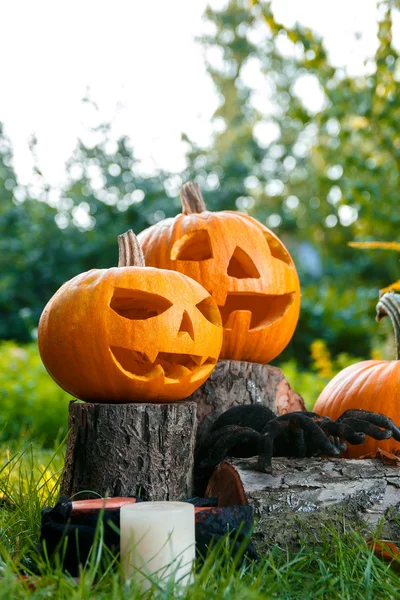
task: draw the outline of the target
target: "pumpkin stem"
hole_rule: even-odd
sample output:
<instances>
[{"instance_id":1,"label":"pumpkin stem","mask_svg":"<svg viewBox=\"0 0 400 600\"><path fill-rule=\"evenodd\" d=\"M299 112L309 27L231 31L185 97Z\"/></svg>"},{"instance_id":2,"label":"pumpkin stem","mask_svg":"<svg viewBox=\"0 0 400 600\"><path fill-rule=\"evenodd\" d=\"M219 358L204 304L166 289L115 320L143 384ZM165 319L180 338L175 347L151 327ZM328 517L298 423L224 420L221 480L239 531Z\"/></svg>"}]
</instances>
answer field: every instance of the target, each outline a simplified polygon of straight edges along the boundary
<instances>
[{"instance_id":1,"label":"pumpkin stem","mask_svg":"<svg viewBox=\"0 0 400 600\"><path fill-rule=\"evenodd\" d=\"M145 267L145 258L137 238L131 229L127 231L127 232L118 236L119 259L118 263L118 267L126 267L130 266L141 267Z\"/></svg>"},{"instance_id":2,"label":"pumpkin stem","mask_svg":"<svg viewBox=\"0 0 400 600\"><path fill-rule=\"evenodd\" d=\"M394 330L395 339L397 356L397 360L400 360L400 294L392 292L386 292L380 299L376 307L377 315L375 320L379 321L386 316L390 317Z\"/></svg>"},{"instance_id":3,"label":"pumpkin stem","mask_svg":"<svg viewBox=\"0 0 400 600\"><path fill-rule=\"evenodd\" d=\"M199 185L196 182L190 181L181 186L180 194L182 205L182 214L187 215L203 212L207 210L204 200L201 193Z\"/></svg>"}]
</instances>

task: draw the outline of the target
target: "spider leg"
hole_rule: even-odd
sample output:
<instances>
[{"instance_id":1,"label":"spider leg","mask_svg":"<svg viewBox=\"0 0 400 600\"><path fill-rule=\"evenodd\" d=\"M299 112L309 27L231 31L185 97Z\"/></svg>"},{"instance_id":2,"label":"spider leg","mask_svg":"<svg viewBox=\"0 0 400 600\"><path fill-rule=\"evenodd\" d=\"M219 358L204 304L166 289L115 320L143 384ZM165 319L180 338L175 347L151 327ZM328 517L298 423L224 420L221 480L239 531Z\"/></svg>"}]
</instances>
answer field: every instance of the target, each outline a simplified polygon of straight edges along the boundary
<instances>
[{"instance_id":1,"label":"spider leg","mask_svg":"<svg viewBox=\"0 0 400 600\"><path fill-rule=\"evenodd\" d=\"M350 426L343 422L334 421L328 417L319 415L316 413L308 412L303 414L308 416L312 422L318 425L328 437L331 442L341 451L347 450L347 445L345 444L345 440L353 444L359 444L365 441L365 434L362 432L355 432Z\"/></svg>"},{"instance_id":2,"label":"spider leg","mask_svg":"<svg viewBox=\"0 0 400 600\"><path fill-rule=\"evenodd\" d=\"M296 446L296 440L292 438L291 441L292 446L290 449L292 456L310 456L317 453L332 456L336 456L340 454L340 446L336 445L326 434L321 425L325 425L326 419L322 421L320 417L314 421L314 413L307 413L297 412L278 417L276 420L282 423L286 423L289 431L294 431L297 429L301 429L304 437L303 438L305 446Z\"/></svg>"},{"instance_id":3,"label":"spider leg","mask_svg":"<svg viewBox=\"0 0 400 600\"><path fill-rule=\"evenodd\" d=\"M228 425L212 433L208 440L207 456L203 450L203 456L198 455L199 469L209 468L213 469L216 466L227 456L250 456L255 455L257 451L260 434L249 427L243 427L235 425Z\"/></svg>"},{"instance_id":4,"label":"spider leg","mask_svg":"<svg viewBox=\"0 0 400 600\"><path fill-rule=\"evenodd\" d=\"M264 430L272 430L275 432L274 441L274 456L291 456L304 457L307 453L307 443L304 435L304 431L302 425L302 419L303 415L300 412L300 418L297 418L298 413L290 413L290 415L283 415L267 425Z\"/></svg>"},{"instance_id":5,"label":"spider leg","mask_svg":"<svg viewBox=\"0 0 400 600\"><path fill-rule=\"evenodd\" d=\"M339 450L341 452L345 451L347 450L347 446L346 444L340 437L336 436L329 436L329 438L332 442Z\"/></svg>"},{"instance_id":6,"label":"spider leg","mask_svg":"<svg viewBox=\"0 0 400 600\"><path fill-rule=\"evenodd\" d=\"M337 445L327 437L325 433L318 423L314 422L310 416L301 412L285 414L269 422L262 431L259 444L259 452L258 469L270 473L272 456L290 456L303 457L318 453L334 456L339 455L341 450L340 444Z\"/></svg>"},{"instance_id":7,"label":"spider leg","mask_svg":"<svg viewBox=\"0 0 400 600\"><path fill-rule=\"evenodd\" d=\"M272 469L272 456L275 454L274 449L274 445L275 439L283 432L283 427L277 419L274 419L265 426L259 436L258 455L257 470L264 472L270 473Z\"/></svg>"},{"instance_id":8,"label":"spider leg","mask_svg":"<svg viewBox=\"0 0 400 600\"><path fill-rule=\"evenodd\" d=\"M203 494L215 467L227 456L240 456L245 457L257 455L258 449L258 445L260 434L249 427L242 427L234 425L228 425L211 433L203 445L199 449L196 455L195 466L195 483L196 493Z\"/></svg>"},{"instance_id":9,"label":"spider leg","mask_svg":"<svg viewBox=\"0 0 400 600\"><path fill-rule=\"evenodd\" d=\"M392 437L392 431L385 429L381 429L377 426L367 421L362 420L358 419L347 418L344 422L356 432L361 432L370 436L377 440L381 440L388 439ZM350 442L353 443L358 443L356 442Z\"/></svg>"},{"instance_id":10,"label":"spider leg","mask_svg":"<svg viewBox=\"0 0 400 600\"><path fill-rule=\"evenodd\" d=\"M340 423L332 421L328 421L322 425L322 428L327 435L334 436L340 441L341 449L346 451L347 447L344 443L344 439L345 440L352 444L360 444L364 442L366 438L365 432L365 428L356 429L349 424L347 420Z\"/></svg>"},{"instance_id":11,"label":"spider leg","mask_svg":"<svg viewBox=\"0 0 400 600\"><path fill-rule=\"evenodd\" d=\"M341 452L347 450L347 447L344 441L345 437L344 437L342 429L336 425L334 421L327 417L322 417L314 413L308 413L313 422L317 424L324 432L327 436L333 445L338 448ZM349 436L352 431L348 430ZM333 423L336 426L332 426ZM359 435L358 433L353 435Z\"/></svg>"},{"instance_id":12,"label":"spider leg","mask_svg":"<svg viewBox=\"0 0 400 600\"><path fill-rule=\"evenodd\" d=\"M261 431L265 424L277 416L268 408L259 404L255 404L253 405L243 405L231 407L231 408L221 414L212 425L211 431L215 431L229 425L238 425L244 427L249 427L259 432Z\"/></svg>"},{"instance_id":13,"label":"spider leg","mask_svg":"<svg viewBox=\"0 0 400 600\"><path fill-rule=\"evenodd\" d=\"M356 431L362 432L376 439L387 439L393 436L396 441L400 441L400 429L394 424L392 420L384 415L360 409L351 409L344 412L336 422L344 423L348 425Z\"/></svg>"}]
</instances>

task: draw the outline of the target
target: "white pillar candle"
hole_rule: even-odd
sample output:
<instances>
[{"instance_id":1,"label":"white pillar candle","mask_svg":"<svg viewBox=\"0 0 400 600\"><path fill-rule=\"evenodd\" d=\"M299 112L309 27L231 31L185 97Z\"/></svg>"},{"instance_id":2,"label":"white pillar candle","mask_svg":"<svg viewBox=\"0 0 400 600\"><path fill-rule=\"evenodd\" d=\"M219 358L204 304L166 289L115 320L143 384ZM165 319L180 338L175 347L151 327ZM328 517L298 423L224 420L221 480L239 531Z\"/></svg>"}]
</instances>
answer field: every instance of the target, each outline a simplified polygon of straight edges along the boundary
<instances>
[{"instance_id":1,"label":"white pillar candle","mask_svg":"<svg viewBox=\"0 0 400 600\"><path fill-rule=\"evenodd\" d=\"M139 583L143 589L148 589L151 585L149 577L166 582L172 578L180 584L190 584L195 554L195 521L194 506L188 503L180 502L160 502L146 502L122 506L120 512L120 541L122 572L125 579L131 578Z\"/></svg>"}]
</instances>

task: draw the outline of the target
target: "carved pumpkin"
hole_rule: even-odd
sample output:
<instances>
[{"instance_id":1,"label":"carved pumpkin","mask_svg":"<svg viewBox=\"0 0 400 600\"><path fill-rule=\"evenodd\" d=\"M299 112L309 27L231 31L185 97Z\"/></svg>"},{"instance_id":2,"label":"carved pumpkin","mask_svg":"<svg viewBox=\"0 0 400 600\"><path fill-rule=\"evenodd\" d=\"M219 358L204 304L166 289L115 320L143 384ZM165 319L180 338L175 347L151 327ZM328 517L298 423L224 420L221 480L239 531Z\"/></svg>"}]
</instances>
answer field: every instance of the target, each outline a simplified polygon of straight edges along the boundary
<instances>
[{"instance_id":1,"label":"carved pumpkin","mask_svg":"<svg viewBox=\"0 0 400 600\"><path fill-rule=\"evenodd\" d=\"M282 242L267 228L250 216L232 211L208 212L197 184L190 182L181 188L182 213L173 219L166 219L140 233L138 237L148 265L178 271L193 278L204 286L216 301L222 316L224 335L221 358L265 363L270 361L280 354L291 339L298 321L300 305L300 288L298 276L292 259Z\"/></svg>"},{"instance_id":2,"label":"carved pumpkin","mask_svg":"<svg viewBox=\"0 0 400 600\"><path fill-rule=\"evenodd\" d=\"M139 244L131 231L119 237L120 256L119 267L85 272L65 283L49 301L40 319L38 337L40 354L46 368L55 381L65 390L83 400L101 402L173 401L186 398L205 381L215 367L222 343L222 330L220 314L214 300L198 283L179 273L145 267Z\"/></svg>"},{"instance_id":3,"label":"carved pumpkin","mask_svg":"<svg viewBox=\"0 0 400 600\"><path fill-rule=\"evenodd\" d=\"M399 399L400 399L400 294L386 293L381 298L377 305L377 320L389 315L394 326L397 349L397 360L392 361L378 360L368 360L357 363L342 370L329 382L320 395L313 409L317 414L327 416L335 420L345 411L349 409L362 409L383 414L392 419L397 426L400 424ZM364 443L356 446L348 444L348 449L343 455L349 458L356 458L375 451L379 448L388 452L394 449L400 450L400 443L391 438L387 440L376 440L368 436Z\"/></svg>"}]
</instances>

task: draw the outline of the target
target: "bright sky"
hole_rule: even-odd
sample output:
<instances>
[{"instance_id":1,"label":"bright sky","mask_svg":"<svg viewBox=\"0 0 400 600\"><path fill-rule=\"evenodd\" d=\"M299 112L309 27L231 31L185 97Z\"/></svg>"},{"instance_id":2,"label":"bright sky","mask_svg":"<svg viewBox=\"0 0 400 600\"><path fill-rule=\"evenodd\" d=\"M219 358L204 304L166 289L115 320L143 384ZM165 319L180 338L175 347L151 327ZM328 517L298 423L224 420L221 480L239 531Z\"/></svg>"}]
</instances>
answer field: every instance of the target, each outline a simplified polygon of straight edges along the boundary
<instances>
[{"instance_id":1,"label":"bright sky","mask_svg":"<svg viewBox=\"0 0 400 600\"><path fill-rule=\"evenodd\" d=\"M200 144L207 144L212 130L211 117L218 104L212 83L206 72L202 47L194 38L207 30L202 15L207 3L217 8L224 5L225 0L115 0L111 3L97 0L11 0L0 5L0 17L2 28L0 39L1 72L0 95L0 117L13 144L15 158L14 164L21 182L29 182L32 171L32 160L28 146L28 138L34 133L38 139L37 154L39 166L48 182L57 186L65 177L64 164L74 149L78 137L87 135L88 126L112 119L114 135L128 134L146 172L158 167L179 172L184 166L184 145L181 141L181 133L185 132ZM376 46L377 12L375 0L337 0L333 3L316 0L272 0L277 18L287 24L299 20L323 34L334 64L345 66L352 73L363 72L363 60L373 55ZM99 110L97 114L81 101L88 89ZM251 84L257 89L257 76ZM356 31L363 35L356 40Z\"/></svg>"}]
</instances>

